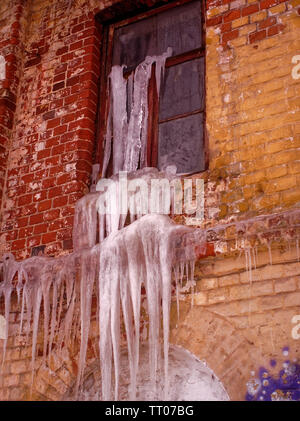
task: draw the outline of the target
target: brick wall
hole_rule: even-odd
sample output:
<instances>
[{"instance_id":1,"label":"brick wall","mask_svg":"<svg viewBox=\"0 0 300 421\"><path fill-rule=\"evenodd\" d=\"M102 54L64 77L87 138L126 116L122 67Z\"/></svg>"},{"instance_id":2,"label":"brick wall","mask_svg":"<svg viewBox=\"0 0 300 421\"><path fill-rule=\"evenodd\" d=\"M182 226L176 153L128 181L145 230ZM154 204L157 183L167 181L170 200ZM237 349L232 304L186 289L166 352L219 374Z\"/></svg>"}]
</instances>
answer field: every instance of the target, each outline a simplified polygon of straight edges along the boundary
<instances>
[{"instance_id":1,"label":"brick wall","mask_svg":"<svg viewBox=\"0 0 300 421\"><path fill-rule=\"evenodd\" d=\"M6 178L6 167L10 146L12 132L13 128L19 82L21 76L23 43L25 30L25 21L27 12L22 5L22 1L16 0L8 2L2 2L0 14L1 18L0 43L0 54L5 60L3 77L0 82L0 205L2 210L2 199ZM11 232L10 240L14 239Z\"/></svg>"},{"instance_id":2,"label":"brick wall","mask_svg":"<svg viewBox=\"0 0 300 421\"><path fill-rule=\"evenodd\" d=\"M299 204L299 81L293 78L291 73L293 68L292 59L299 49L299 9L296 2L268 1L238 1L209 2L207 16L207 127L209 135L210 173L208 177L212 182L215 178L219 193L214 196L216 205L220 210L217 217L227 219L233 215L244 218L250 215L276 211Z\"/></svg>"},{"instance_id":3,"label":"brick wall","mask_svg":"<svg viewBox=\"0 0 300 421\"><path fill-rule=\"evenodd\" d=\"M45 246L45 254L53 255L63 250L69 250L72 246L71 235L75 201L86 192L91 170L92 154L95 137L95 122L98 92L100 36L96 26L93 13L85 14L78 8L73 18L67 12L68 2L57 2L51 6L44 2L29 2L30 23L27 28L26 48L24 52L22 79L19 87L16 122L13 129L11 145L7 162L7 172L2 219L2 244L14 252L18 258L25 258L32 254L34 247Z\"/></svg>"},{"instance_id":4,"label":"brick wall","mask_svg":"<svg viewBox=\"0 0 300 421\"><path fill-rule=\"evenodd\" d=\"M270 358L283 363L282 347L290 347L290 359L299 359L299 342L291 337L291 317L300 313L300 295L298 242L300 218L292 213L300 202L299 80L292 77L292 58L299 53L299 1L214 0L207 2L206 21L206 126L209 148L209 170L194 176L205 179L205 227L225 226L218 238L211 238L212 252L196 264L197 289L194 299L194 308L190 307L191 297L188 293L181 301L180 321L172 316L172 341L184 346L209 363L234 399L243 399L251 372L268 363ZM75 201L88 191L95 144L95 125L97 109L101 35L101 29L95 22L94 15L114 3L94 0L59 1L39 0L23 2L17 0L0 5L0 53L6 58L7 78L0 83L0 153L0 192L2 196L0 245L1 253L11 250L18 259L23 259L37 252L40 246L46 255L55 256L72 250L72 227ZM30 377L29 360L31 352L11 337L4 381L0 394L1 399L29 399ZM46 370L41 368L35 380L33 399L60 399L71 389L76 377L75 355L68 355ZM253 237L265 238L263 245L251 238L246 248L241 234L236 248L236 234L230 223L237 220L250 221ZM257 246L257 260L250 280L244 253L251 246ZM261 225L260 215L281 214L278 220ZM11 315L17 327L19 314L16 308ZM90 364L98 357L92 354Z\"/></svg>"}]
</instances>

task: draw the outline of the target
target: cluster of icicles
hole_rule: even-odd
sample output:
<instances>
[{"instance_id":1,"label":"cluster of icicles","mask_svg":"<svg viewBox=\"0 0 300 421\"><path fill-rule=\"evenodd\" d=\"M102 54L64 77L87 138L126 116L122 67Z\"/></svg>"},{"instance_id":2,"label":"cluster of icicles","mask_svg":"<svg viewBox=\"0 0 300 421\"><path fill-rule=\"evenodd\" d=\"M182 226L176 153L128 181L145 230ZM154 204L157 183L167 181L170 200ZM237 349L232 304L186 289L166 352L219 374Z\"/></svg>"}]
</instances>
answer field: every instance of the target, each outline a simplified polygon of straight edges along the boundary
<instances>
[{"instance_id":1,"label":"cluster of icicles","mask_svg":"<svg viewBox=\"0 0 300 421\"><path fill-rule=\"evenodd\" d=\"M85 367L91 319L92 297L96 296L100 338L99 344L102 385L102 400L118 399L120 362L120 320L122 312L126 335L130 375L129 398L135 400L139 355L141 304L141 289L143 284L146 292L149 323L149 360L150 378L155 388L157 371L160 360L160 340L163 339L165 399L168 395L168 360L169 318L171 295L171 278L173 265L177 286L181 284L184 274L193 283L194 252L193 246L186 247L183 254L175 256L176 243L193 230L174 224L167 215L153 214L144 215L138 211L139 205L132 199L127 213L99 214L98 201L103 192L93 191L76 203L73 236L74 253L54 259L38 255L17 263L11 253L3 257L3 281L0 286L0 294L5 297L6 339L9 335L9 317L12 292L16 290L21 309L20 334L26 334L27 340L32 331L32 382L33 380L40 320L43 314L43 357L45 362L53 349L59 353L63 347L68 346L80 335L80 345L76 394L80 389ZM148 57L137 68L134 74L125 82L121 65L114 67L111 74L112 98L106 142L103 175L111 155L111 140L114 139L113 158L113 182L121 189L116 175L122 170L128 172L128 179L142 178L149 184L152 178L166 178L170 180L175 177L174 170L161 173L154 169L147 168L137 171L138 165L144 166L146 158L146 149L148 86L152 65L156 63L156 79L158 90L168 52L160 57ZM128 103L127 93L132 93L130 114L125 108ZM4 344L4 362L7 343L7 338ZM163 321L161 329L161 316Z\"/></svg>"},{"instance_id":2,"label":"cluster of icicles","mask_svg":"<svg viewBox=\"0 0 300 421\"><path fill-rule=\"evenodd\" d=\"M195 257L193 244L183 246L184 253L176 254L176 244L180 245L184 236L194 233L190 228L174 224L167 215L146 215L130 214L131 224L123 228L125 221L124 215L99 215L97 211L97 201L103 192L96 192L88 194L77 202L75 212L74 235L74 250L72 254L56 258L49 258L40 256L32 257L18 263L10 253L3 257L3 281L0 287L0 293L4 295L5 305L5 319L9 320L11 294L15 289L21 306L20 334L26 334L27 339L32 331L32 376L34 371L40 314L43 311L43 355L45 361L53 348L59 353L63 346L71 344L80 330L80 348L78 366L77 393L84 373L89 334L93 294L98 298L97 308L99 320L100 339L99 343L102 380L102 400L111 399L111 389L114 382L114 398L118 399L120 360L120 312L121 308L126 334L130 374L130 399L135 399L139 357L141 305L141 289L143 284L146 292L149 323L149 355L150 377L155 387L160 354L160 338L163 337L165 386L166 398L168 387L168 359L169 317L171 297L171 283L172 267L174 267L177 295L184 276L189 275L189 282L193 281L193 270ZM138 178L143 177L150 182L150 178L170 175L146 168L135 173ZM99 243L97 232L106 233ZM9 324L6 323L6 337L9 337ZM163 320L163 329L161 333L161 315ZM114 380L112 375L114 365Z\"/></svg>"},{"instance_id":3,"label":"cluster of icicles","mask_svg":"<svg viewBox=\"0 0 300 421\"><path fill-rule=\"evenodd\" d=\"M146 291L149 322L149 353L150 377L155 387L158 362L160 357L161 315L163 319L164 366L165 374L165 390L167 394L169 318L171 295L171 271L174 258L174 246L176 239L187 232L188 228L173 224L166 215L146 215L121 230L113 232L100 244L96 244L92 247L78 250L67 256L57 258L33 257L17 263L11 254L5 255L3 261L3 281L0 288L5 300L6 339L9 335L9 319L11 295L16 290L21 306L20 334L25 334L28 342L28 336L32 331L32 379L33 381L40 313L43 312L43 336L44 340L43 357L45 361L53 349L59 354L62 347L71 345L80 331L80 348L78 364L77 393L84 373L89 334L93 294L97 296L98 302L97 306L100 338L99 342L103 400L111 400L112 378L112 362L114 367L114 398L118 400L120 347L120 309L122 309L127 341L130 372L130 399L135 399L137 374L139 361L139 339L141 311L141 288L143 284ZM175 263L178 285L182 282L183 273L182 262ZM190 274L193 269L193 259L191 259ZM5 353L7 339L3 345Z\"/></svg>"},{"instance_id":4,"label":"cluster of icicles","mask_svg":"<svg viewBox=\"0 0 300 421\"><path fill-rule=\"evenodd\" d=\"M110 76L110 91L111 89L109 114L107 127L102 175L105 176L111 155L112 153L113 173L116 174L120 171L135 171L138 167L142 168L147 165L147 135L148 113L148 87L152 72L153 65L155 68L155 77L158 96L159 96L161 83L164 73L166 60L172 53L172 49L168 48L166 52L159 56L147 56L143 62L139 64L135 70L126 79L123 75L124 66L113 66ZM111 146L113 141L113 149Z\"/></svg>"}]
</instances>

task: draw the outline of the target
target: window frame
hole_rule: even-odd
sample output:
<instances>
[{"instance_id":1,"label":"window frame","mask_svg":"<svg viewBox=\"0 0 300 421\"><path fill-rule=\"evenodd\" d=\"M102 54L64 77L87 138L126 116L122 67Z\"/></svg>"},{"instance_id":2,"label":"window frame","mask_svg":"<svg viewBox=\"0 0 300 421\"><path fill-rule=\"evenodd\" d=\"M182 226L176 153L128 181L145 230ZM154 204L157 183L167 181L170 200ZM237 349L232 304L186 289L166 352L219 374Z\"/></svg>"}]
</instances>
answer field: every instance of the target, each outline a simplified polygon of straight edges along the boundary
<instances>
[{"instance_id":1,"label":"window frame","mask_svg":"<svg viewBox=\"0 0 300 421\"><path fill-rule=\"evenodd\" d=\"M98 107L97 119L96 142L94 157L95 164L100 164L101 176L103 176L102 171L104 155L104 147L110 100L109 76L112 66L113 49L114 31L119 28L139 21L168 10L188 3L192 3L197 0L175 0L163 5L158 1L159 6L148 7L143 11L133 8L126 18L119 8L104 14L104 18L98 16L97 20L102 26L102 36ZM174 56L167 58L165 65L166 69L179 64L203 57L204 61L203 111L203 126L204 170L193 172L189 172L188 175L205 172L208 168L208 139L206 127L206 57L205 26L205 1L201 0L202 34L202 47ZM157 167L158 161L158 134L159 112L159 100L156 88L156 82L153 65L152 74L148 89L149 105L147 153L147 166ZM186 116L184 114L165 120L167 121ZM199 110L195 112L185 113L188 115L199 113ZM111 170L111 164L107 169ZM123 2L125 7L126 1Z\"/></svg>"}]
</instances>

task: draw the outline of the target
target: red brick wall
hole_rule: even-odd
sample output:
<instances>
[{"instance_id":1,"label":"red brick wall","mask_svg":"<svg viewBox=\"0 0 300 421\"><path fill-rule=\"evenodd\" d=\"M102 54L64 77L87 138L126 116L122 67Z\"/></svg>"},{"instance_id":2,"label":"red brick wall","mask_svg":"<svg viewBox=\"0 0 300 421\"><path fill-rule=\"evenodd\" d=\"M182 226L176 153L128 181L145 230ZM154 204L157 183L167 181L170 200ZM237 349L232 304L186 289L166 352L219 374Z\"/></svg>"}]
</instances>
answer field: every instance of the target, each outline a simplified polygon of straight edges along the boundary
<instances>
[{"instance_id":1,"label":"red brick wall","mask_svg":"<svg viewBox=\"0 0 300 421\"><path fill-rule=\"evenodd\" d=\"M18 95L17 117L12 136L12 145L8 159L5 198L2 229L8 246L18 258L28 257L35 246L46 245L45 254L52 255L62 250L67 250L72 247L71 238L74 204L79 197L86 193L91 171L92 155L95 138L95 124L98 94L100 35L95 22L93 13L79 15L71 19L66 13L66 3L61 2L49 7L43 7L36 11L32 5L29 33L24 54L22 78Z\"/></svg>"},{"instance_id":2,"label":"red brick wall","mask_svg":"<svg viewBox=\"0 0 300 421\"><path fill-rule=\"evenodd\" d=\"M208 12L209 17L206 23L208 27L211 26L220 25L220 29L222 34L222 45L226 46L228 42L241 36L240 28L247 24L254 24L253 29L248 36L248 40L250 44L277 34L285 27L278 18L278 14L287 11L288 2L284 0L273 0L251 1L237 0L232 2L225 0L207 1L209 9L213 10Z\"/></svg>"},{"instance_id":3,"label":"red brick wall","mask_svg":"<svg viewBox=\"0 0 300 421\"><path fill-rule=\"evenodd\" d=\"M23 41L25 28L24 27L24 17L26 13L23 6L23 2L19 0L15 0L10 2L3 2L1 6L0 35L0 54L5 58L5 79L0 81L0 207L2 203L3 190L6 176L6 168L11 137L14 121L19 82L21 74Z\"/></svg>"}]
</instances>

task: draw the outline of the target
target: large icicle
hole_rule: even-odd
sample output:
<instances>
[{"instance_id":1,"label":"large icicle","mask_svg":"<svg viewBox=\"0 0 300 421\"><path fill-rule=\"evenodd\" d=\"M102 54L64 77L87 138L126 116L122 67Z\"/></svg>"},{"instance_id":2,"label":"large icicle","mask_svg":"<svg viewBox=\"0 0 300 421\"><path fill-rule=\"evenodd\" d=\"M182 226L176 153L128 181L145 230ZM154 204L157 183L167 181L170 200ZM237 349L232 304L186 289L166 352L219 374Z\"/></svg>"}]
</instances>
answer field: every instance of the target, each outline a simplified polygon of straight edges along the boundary
<instances>
[{"instance_id":1,"label":"large icicle","mask_svg":"<svg viewBox=\"0 0 300 421\"><path fill-rule=\"evenodd\" d=\"M13 255L9 253L3 256L3 282L0 287L0 298L2 294L4 296L5 310L6 329L5 336L3 351L3 355L2 366L3 366L5 360L7 344L8 337L9 331L9 321L10 305L11 295L13 288L13 280L18 269L18 265L15 261Z\"/></svg>"},{"instance_id":2,"label":"large icicle","mask_svg":"<svg viewBox=\"0 0 300 421\"><path fill-rule=\"evenodd\" d=\"M190 232L190 228L174 224L166 215L147 215L134 222L129 226L107 237L101 246L100 255L99 289L100 341L101 370L102 374L102 400L111 400L112 374L112 361L114 361L115 373L114 377L115 385L115 400L118 396L119 358L119 348L120 330L119 319L120 295L122 299L122 306L127 337L130 375L130 396L134 399L139 354L140 294L142 282L145 286L148 306L149 326L149 355L150 377L155 388L156 376L160 358L159 352L160 346L160 316L162 312L163 320L164 364L165 382L165 399L168 395L168 362L169 314L171 295L171 273L175 236L181 236L185 233ZM193 254L190 259L194 258Z\"/></svg>"},{"instance_id":3,"label":"large icicle","mask_svg":"<svg viewBox=\"0 0 300 421\"><path fill-rule=\"evenodd\" d=\"M138 65L133 74L126 79L123 75L124 66L113 66L109 77L110 81L111 100L107 125L107 131L105 140L104 157L102 172L102 176L105 176L111 153L113 149L113 173L116 174L121 170L130 171L135 171L139 166L142 168L146 165L147 159L146 153L147 147L148 98L148 87L153 65L155 64L155 75L158 94L159 96L161 81L164 75L165 61L171 55L172 51L169 47L166 52L160 56L147 56L143 62ZM110 146L113 140L113 148Z\"/></svg>"}]
</instances>

